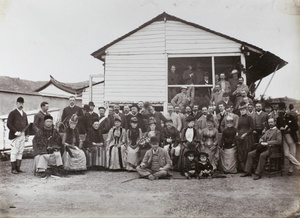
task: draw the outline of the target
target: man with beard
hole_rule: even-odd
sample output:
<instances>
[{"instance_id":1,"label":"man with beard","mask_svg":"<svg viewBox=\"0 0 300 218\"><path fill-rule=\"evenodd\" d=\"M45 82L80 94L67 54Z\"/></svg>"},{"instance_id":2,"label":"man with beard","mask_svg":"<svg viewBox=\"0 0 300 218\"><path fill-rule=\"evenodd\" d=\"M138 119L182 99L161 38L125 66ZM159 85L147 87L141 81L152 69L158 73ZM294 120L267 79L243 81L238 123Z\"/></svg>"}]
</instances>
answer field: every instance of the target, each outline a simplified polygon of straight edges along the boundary
<instances>
[{"instance_id":1,"label":"man with beard","mask_svg":"<svg viewBox=\"0 0 300 218\"><path fill-rule=\"evenodd\" d=\"M126 117L130 114L130 107L127 105L126 104L123 108L123 112Z\"/></svg>"},{"instance_id":2,"label":"man with beard","mask_svg":"<svg viewBox=\"0 0 300 218\"><path fill-rule=\"evenodd\" d=\"M130 124L130 120L131 122L132 117L136 117L138 121L137 124L138 124L136 128L141 128L142 132L146 132L147 130L145 125L144 125L142 113L141 115L138 111L138 106L135 104L134 103L131 107L131 112L126 116L125 114L126 118L126 123L128 124L127 129L131 126L129 126Z\"/></svg>"},{"instance_id":3,"label":"man with beard","mask_svg":"<svg viewBox=\"0 0 300 218\"><path fill-rule=\"evenodd\" d=\"M164 116L167 120L171 119L173 123L173 125L180 133L182 126L181 120L179 116L179 115L174 112L174 107L172 105L168 105L167 109L167 113L164 114Z\"/></svg>"},{"instance_id":4,"label":"man with beard","mask_svg":"<svg viewBox=\"0 0 300 218\"><path fill-rule=\"evenodd\" d=\"M191 114L196 120L200 118L202 114L200 110L199 109L199 105L194 105L192 109L192 113Z\"/></svg>"},{"instance_id":5,"label":"man with beard","mask_svg":"<svg viewBox=\"0 0 300 218\"><path fill-rule=\"evenodd\" d=\"M280 102L278 108L278 117L276 123L277 128L279 128L282 134L283 140L283 147L284 155L289 161L289 170L288 175L292 175L294 166L296 166L299 171L300 169L300 162L295 158L296 154L296 144L298 141L297 130L298 132L299 127L294 117L286 113L286 109L285 104L284 102Z\"/></svg>"},{"instance_id":6,"label":"man with beard","mask_svg":"<svg viewBox=\"0 0 300 218\"><path fill-rule=\"evenodd\" d=\"M248 153L246 165L245 170L245 174L241 175L241 177L251 176L251 171L253 160L255 157L259 156L259 160L253 179L256 180L260 179L264 168L266 159L267 157L270 153L270 149L272 149L274 153L276 149L278 152L279 150L279 146L281 146L282 140L282 136L280 130L279 131L275 125L275 120L271 117L268 121L268 123L270 127L259 140L259 144L258 149L256 149Z\"/></svg>"},{"instance_id":7,"label":"man with beard","mask_svg":"<svg viewBox=\"0 0 300 218\"><path fill-rule=\"evenodd\" d=\"M229 94L227 93L223 93L222 97L222 101L218 103L217 102L216 108L216 112L219 113L219 105L222 104L224 105L226 111L227 109L228 108L233 106L233 104L229 99Z\"/></svg>"},{"instance_id":8,"label":"man with beard","mask_svg":"<svg viewBox=\"0 0 300 218\"><path fill-rule=\"evenodd\" d=\"M36 134L38 130L42 128L43 128L44 124L44 118L47 114L48 115L49 104L46 102L42 102L40 106L41 108L41 109L37 114L36 113L34 117L33 128L33 129Z\"/></svg>"},{"instance_id":9,"label":"man with beard","mask_svg":"<svg viewBox=\"0 0 300 218\"><path fill-rule=\"evenodd\" d=\"M196 125L197 129L203 130L203 129L207 127L206 118L207 118L207 114L209 114L208 108L206 106L202 108L202 116L197 120ZM213 124L215 128L218 128L218 125L216 117L212 114L211 114L213 118Z\"/></svg>"},{"instance_id":10,"label":"man with beard","mask_svg":"<svg viewBox=\"0 0 300 218\"><path fill-rule=\"evenodd\" d=\"M20 96L17 100L16 105L17 106L15 110L11 111L8 117L7 122L7 126L9 129L9 139L12 140L11 143L12 148L11 149L11 156L10 154L11 164L12 170L10 171L14 174L22 173L23 172L20 168L22 159L23 152L25 144L25 141L28 141L28 135L29 133L28 128L28 124L27 115L23 110L24 99Z\"/></svg>"},{"instance_id":11,"label":"man with beard","mask_svg":"<svg viewBox=\"0 0 300 218\"><path fill-rule=\"evenodd\" d=\"M72 95L69 99L70 104L69 105L69 106L64 108L62 113L61 122L66 123L68 123L68 121L74 113L75 114L79 117L77 118L79 118L83 116L83 112L81 108L79 106L75 105L76 98L73 96Z\"/></svg>"},{"instance_id":12,"label":"man with beard","mask_svg":"<svg viewBox=\"0 0 300 218\"><path fill-rule=\"evenodd\" d=\"M254 113L251 117L252 117L254 125L254 129L253 133L254 137L254 142L257 143L258 143L260 138L262 135L263 130L266 128L268 120L268 116L266 112L262 111L262 105L259 101L255 106L256 111ZM249 109L249 106L248 107Z\"/></svg>"},{"instance_id":13,"label":"man with beard","mask_svg":"<svg viewBox=\"0 0 300 218\"><path fill-rule=\"evenodd\" d=\"M63 153L62 140L60 135L53 125L53 117L50 115L46 115L44 118L44 124L43 128L39 129L34 138L33 148L34 150L34 160L36 163L36 172L41 173L41 178L44 179L47 175L45 174L48 167L48 165L55 165L54 172L54 176L60 176L60 170L62 173L63 167L62 158L61 154Z\"/></svg>"}]
</instances>

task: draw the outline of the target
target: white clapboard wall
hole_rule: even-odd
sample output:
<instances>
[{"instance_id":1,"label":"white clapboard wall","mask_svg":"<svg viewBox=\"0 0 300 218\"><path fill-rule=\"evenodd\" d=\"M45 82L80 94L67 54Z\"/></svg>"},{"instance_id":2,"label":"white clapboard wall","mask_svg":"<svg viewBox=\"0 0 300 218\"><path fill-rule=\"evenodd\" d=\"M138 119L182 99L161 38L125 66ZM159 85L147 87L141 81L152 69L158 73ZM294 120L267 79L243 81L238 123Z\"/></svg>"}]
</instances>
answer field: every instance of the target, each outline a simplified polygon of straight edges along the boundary
<instances>
[{"instance_id":1,"label":"white clapboard wall","mask_svg":"<svg viewBox=\"0 0 300 218\"><path fill-rule=\"evenodd\" d=\"M107 48L105 59L105 101L158 101L165 102L167 99L167 79L168 65L167 61L168 55L194 55L200 54L209 56L232 53L240 53L240 48L241 44L212 33L183 23L178 21L168 21L160 21L154 22L138 31Z\"/></svg>"},{"instance_id":2,"label":"white clapboard wall","mask_svg":"<svg viewBox=\"0 0 300 218\"><path fill-rule=\"evenodd\" d=\"M96 107L96 108L104 105L104 82L101 83L97 84L96 84L92 86L92 100L94 103ZM82 105L87 104L88 104L90 100L89 97L89 92L90 92L89 88L86 88L82 93Z\"/></svg>"}]
</instances>

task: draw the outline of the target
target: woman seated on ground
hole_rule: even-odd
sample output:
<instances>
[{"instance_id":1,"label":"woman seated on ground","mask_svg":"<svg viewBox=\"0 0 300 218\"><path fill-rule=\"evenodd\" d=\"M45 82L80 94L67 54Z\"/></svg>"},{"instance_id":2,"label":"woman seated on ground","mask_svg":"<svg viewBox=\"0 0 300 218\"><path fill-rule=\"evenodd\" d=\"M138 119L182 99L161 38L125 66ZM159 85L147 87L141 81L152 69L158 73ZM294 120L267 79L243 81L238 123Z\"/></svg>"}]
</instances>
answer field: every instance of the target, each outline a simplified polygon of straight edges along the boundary
<instances>
[{"instance_id":1,"label":"woman seated on ground","mask_svg":"<svg viewBox=\"0 0 300 218\"><path fill-rule=\"evenodd\" d=\"M101 167L106 167L106 149L104 145L104 141L103 137L102 132L99 127L100 125L99 121L97 118L93 120L92 125L89 129L84 143L83 150L85 151L87 159L87 165L88 169L89 167L93 170L97 170Z\"/></svg>"},{"instance_id":2,"label":"woman seated on ground","mask_svg":"<svg viewBox=\"0 0 300 218\"><path fill-rule=\"evenodd\" d=\"M108 169L116 170L125 169L124 155L125 155L126 134L126 130L125 129L121 127L121 118L117 115L115 115L114 121L114 125L109 131L107 139L107 148L108 146L107 153L107 165Z\"/></svg>"},{"instance_id":3,"label":"woman seated on ground","mask_svg":"<svg viewBox=\"0 0 300 218\"><path fill-rule=\"evenodd\" d=\"M65 147L65 151L63 156L64 168L65 170L72 171L78 171L78 172L83 174L83 171L86 170L86 157L84 152L79 147L80 140L79 136L79 132L77 128L76 127L78 122L78 118L76 114L73 114L70 119L69 122L69 127L67 127L65 132L63 136L62 142Z\"/></svg>"},{"instance_id":4,"label":"woman seated on ground","mask_svg":"<svg viewBox=\"0 0 300 218\"><path fill-rule=\"evenodd\" d=\"M210 162L213 167L213 171L217 169L217 163L219 159L218 137L218 131L215 127L214 129L214 121L212 115L208 114L206 118L207 127L201 131L201 144L200 151L208 154L208 157Z\"/></svg>"},{"instance_id":5,"label":"woman seated on ground","mask_svg":"<svg viewBox=\"0 0 300 218\"><path fill-rule=\"evenodd\" d=\"M136 168L138 164L139 156L139 145L138 143L142 136L142 131L139 127L138 129L138 121L137 117L132 117L130 121L130 126L128 130L127 129L126 140L126 162L126 169L129 171L136 171Z\"/></svg>"}]
</instances>

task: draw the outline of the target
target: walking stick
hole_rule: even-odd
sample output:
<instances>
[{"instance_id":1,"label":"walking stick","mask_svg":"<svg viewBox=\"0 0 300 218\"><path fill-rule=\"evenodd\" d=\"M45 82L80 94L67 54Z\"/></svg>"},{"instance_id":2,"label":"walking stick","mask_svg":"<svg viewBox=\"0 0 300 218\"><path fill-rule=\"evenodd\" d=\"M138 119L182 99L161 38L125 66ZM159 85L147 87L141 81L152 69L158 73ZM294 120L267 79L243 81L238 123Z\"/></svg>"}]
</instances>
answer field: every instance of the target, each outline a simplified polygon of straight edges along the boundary
<instances>
[{"instance_id":1,"label":"walking stick","mask_svg":"<svg viewBox=\"0 0 300 218\"><path fill-rule=\"evenodd\" d=\"M147 178L149 175L145 176L141 176L130 179L123 181L120 183L124 183L138 179Z\"/></svg>"}]
</instances>

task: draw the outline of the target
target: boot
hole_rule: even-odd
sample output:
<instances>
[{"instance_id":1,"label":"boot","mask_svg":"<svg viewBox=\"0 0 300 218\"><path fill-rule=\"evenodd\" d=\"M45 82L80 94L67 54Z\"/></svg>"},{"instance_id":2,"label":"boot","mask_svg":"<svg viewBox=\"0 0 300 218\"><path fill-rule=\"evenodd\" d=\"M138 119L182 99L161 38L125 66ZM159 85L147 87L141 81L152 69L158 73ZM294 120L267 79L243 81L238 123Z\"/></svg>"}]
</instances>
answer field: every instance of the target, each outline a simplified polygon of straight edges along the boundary
<instances>
[{"instance_id":1,"label":"boot","mask_svg":"<svg viewBox=\"0 0 300 218\"><path fill-rule=\"evenodd\" d=\"M23 173L25 172L20 169L21 163L22 160L17 159L16 164L16 169L18 173Z\"/></svg>"},{"instance_id":2,"label":"boot","mask_svg":"<svg viewBox=\"0 0 300 218\"><path fill-rule=\"evenodd\" d=\"M11 161L12 170L10 171L14 174L18 174L18 171L16 169L16 161L12 162Z\"/></svg>"}]
</instances>

